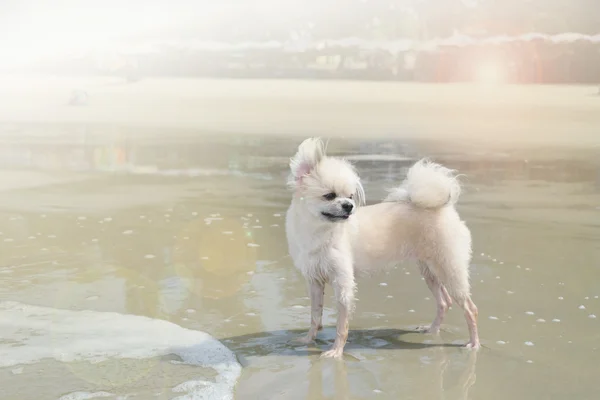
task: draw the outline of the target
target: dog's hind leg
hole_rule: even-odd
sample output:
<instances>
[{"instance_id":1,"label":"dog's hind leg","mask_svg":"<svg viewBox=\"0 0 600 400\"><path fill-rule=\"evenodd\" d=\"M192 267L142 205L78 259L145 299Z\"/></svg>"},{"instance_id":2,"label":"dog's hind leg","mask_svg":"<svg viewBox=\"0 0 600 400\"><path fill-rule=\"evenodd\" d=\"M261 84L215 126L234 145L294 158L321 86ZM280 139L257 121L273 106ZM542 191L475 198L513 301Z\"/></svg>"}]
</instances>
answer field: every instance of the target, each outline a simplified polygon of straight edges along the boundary
<instances>
[{"instance_id":1,"label":"dog's hind leg","mask_svg":"<svg viewBox=\"0 0 600 400\"><path fill-rule=\"evenodd\" d=\"M430 271L425 262L419 261L418 263L420 271L428 287L432 293L436 301L437 311L435 319L429 327L423 330L428 333L438 334L446 313L451 303L449 301L450 297L446 289Z\"/></svg>"},{"instance_id":2,"label":"dog's hind leg","mask_svg":"<svg viewBox=\"0 0 600 400\"><path fill-rule=\"evenodd\" d=\"M478 332L477 321L478 312L477 308L471 299L469 295L461 297L454 295L453 297L458 305L464 310L464 314L467 324L470 336L469 342L465 343L465 347L469 349L474 349L476 350L480 348L480 344Z\"/></svg>"},{"instance_id":3,"label":"dog's hind leg","mask_svg":"<svg viewBox=\"0 0 600 400\"><path fill-rule=\"evenodd\" d=\"M477 307L471 299L470 296L466 296L461 303L457 298L457 303L463 308L470 335L470 341L464 346L467 348L476 350L480 348L480 344L479 340L477 323L478 311Z\"/></svg>"},{"instance_id":4,"label":"dog's hind leg","mask_svg":"<svg viewBox=\"0 0 600 400\"><path fill-rule=\"evenodd\" d=\"M444 285L441 285L442 293L445 301L449 309L452 305L452 299Z\"/></svg>"},{"instance_id":5,"label":"dog's hind leg","mask_svg":"<svg viewBox=\"0 0 600 400\"><path fill-rule=\"evenodd\" d=\"M478 310L471 298L468 271L468 264L456 263L444 263L442 262L434 267L440 268L435 274L447 290L448 294L452 297L457 305L463 309L465 318L469 332L470 338L465 347L475 349L479 349L480 345L477 323Z\"/></svg>"}]
</instances>

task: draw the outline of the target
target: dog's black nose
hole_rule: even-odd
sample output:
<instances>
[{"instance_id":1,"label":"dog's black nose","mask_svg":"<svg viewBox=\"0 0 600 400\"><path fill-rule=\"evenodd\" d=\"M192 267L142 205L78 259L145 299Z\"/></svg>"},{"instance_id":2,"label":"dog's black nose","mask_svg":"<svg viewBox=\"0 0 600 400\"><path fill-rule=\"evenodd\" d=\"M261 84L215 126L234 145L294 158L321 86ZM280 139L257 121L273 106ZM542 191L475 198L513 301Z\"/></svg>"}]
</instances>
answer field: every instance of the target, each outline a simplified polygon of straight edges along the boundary
<instances>
[{"instance_id":1,"label":"dog's black nose","mask_svg":"<svg viewBox=\"0 0 600 400\"><path fill-rule=\"evenodd\" d=\"M349 202L345 203L343 203L342 206L343 210L349 213L353 210L353 204Z\"/></svg>"}]
</instances>

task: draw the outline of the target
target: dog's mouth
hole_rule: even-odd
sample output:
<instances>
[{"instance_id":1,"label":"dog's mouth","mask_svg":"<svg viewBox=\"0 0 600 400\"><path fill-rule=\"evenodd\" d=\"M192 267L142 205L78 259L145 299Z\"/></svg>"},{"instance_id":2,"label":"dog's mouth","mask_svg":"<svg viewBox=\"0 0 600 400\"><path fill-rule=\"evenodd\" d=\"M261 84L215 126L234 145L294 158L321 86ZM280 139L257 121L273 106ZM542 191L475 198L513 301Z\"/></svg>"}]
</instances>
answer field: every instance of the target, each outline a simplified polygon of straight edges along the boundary
<instances>
[{"instance_id":1,"label":"dog's mouth","mask_svg":"<svg viewBox=\"0 0 600 400\"><path fill-rule=\"evenodd\" d=\"M344 220L348 219L350 216L349 214L343 215L338 215L325 212L320 213L326 218L331 221L335 221Z\"/></svg>"}]
</instances>

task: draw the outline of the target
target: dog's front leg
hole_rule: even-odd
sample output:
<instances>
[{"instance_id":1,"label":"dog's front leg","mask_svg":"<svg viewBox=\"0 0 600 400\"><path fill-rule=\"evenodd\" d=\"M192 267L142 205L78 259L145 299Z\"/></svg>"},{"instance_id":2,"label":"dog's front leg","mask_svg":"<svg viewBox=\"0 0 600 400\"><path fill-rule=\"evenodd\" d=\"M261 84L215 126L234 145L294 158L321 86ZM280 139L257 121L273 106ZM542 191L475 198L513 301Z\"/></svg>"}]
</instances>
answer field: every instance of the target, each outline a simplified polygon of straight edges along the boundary
<instances>
[{"instance_id":1,"label":"dog's front leg","mask_svg":"<svg viewBox=\"0 0 600 400\"><path fill-rule=\"evenodd\" d=\"M353 273L351 268L340 271L341 272L332 283L335 293L337 305L337 312L336 337L333 345L331 349L323 353L320 357L327 357L340 358L343 354L344 347L348 338L349 322L350 315L354 306L354 299L355 285Z\"/></svg>"},{"instance_id":2,"label":"dog's front leg","mask_svg":"<svg viewBox=\"0 0 600 400\"><path fill-rule=\"evenodd\" d=\"M322 319L324 300L324 283L314 280L309 283L309 288L311 303L311 323L309 331L305 337L298 340L303 343L311 343L316 337L318 330L322 328Z\"/></svg>"}]
</instances>

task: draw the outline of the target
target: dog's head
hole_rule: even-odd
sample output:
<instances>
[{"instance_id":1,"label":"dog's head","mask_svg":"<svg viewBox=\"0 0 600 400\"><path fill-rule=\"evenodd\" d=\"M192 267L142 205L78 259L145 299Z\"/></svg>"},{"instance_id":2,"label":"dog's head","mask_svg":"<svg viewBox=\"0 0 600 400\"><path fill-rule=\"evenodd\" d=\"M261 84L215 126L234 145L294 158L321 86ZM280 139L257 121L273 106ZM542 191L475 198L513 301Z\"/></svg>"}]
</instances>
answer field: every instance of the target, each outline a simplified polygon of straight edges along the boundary
<instances>
[{"instance_id":1,"label":"dog's head","mask_svg":"<svg viewBox=\"0 0 600 400\"><path fill-rule=\"evenodd\" d=\"M320 138L311 138L306 140L300 145L296 154L290 161L291 174L287 184L295 191L295 195L307 209L313 217L332 222L346 221L353 213L356 207L364 204L365 200L364 191L359 178L351 164L345 160L332 157L327 157L324 144Z\"/></svg>"}]
</instances>

